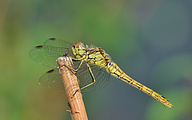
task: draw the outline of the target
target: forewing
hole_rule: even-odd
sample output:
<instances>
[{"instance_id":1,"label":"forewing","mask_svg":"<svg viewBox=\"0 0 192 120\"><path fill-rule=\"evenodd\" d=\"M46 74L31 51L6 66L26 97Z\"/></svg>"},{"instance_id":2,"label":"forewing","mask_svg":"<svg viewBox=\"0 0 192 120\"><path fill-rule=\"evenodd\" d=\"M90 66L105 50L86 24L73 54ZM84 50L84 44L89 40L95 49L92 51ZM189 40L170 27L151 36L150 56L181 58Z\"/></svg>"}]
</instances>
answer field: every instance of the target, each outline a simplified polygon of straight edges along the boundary
<instances>
[{"instance_id":1,"label":"forewing","mask_svg":"<svg viewBox=\"0 0 192 120\"><path fill-rule=\"evenodd\" d=\"M68 52L68 56L70 56L74 57L72 53L71 49L73 45L73 43L70 43L70 42L55 38L51 38L47 40L44 42L45 47L46 46L51 46L59 48L62 48L68 51L65 52ZM61 51L62 53L64 52L62 51ZM52 54L51 52L50 54ZM62 57L61 55L60 57Z\"/></svg>"},{"instance_id":2,"label":"forewing","mask_svg":"<svg viewBox=\"0 0 192 120\"><path fill-rule=\"evenodd\" d=\"M93 74L95 78L95 83L81 90L83 91L83 92L96 90L102 88L106 86L109 81L110 74L108 74L106 70L105 69L105 68L97 66L98 65L93 64L89 64L90 67ZM92 77L90 72L86 64L88 63L84 62L83 63L81 67L77 72L77 77L79 82L80 88L81 88L93 82L93 77Z\"/></svg>"},{"instance_id":3,"label":"forewing","mask_svg":"<svg viewBox=\"0 0 192 120\"><path fill-rule=\"evenodd\" d=\"M32 59L38 63L45 65L45 66L56 67L58 66L56 61L57 59L57 58L61 57L67 53L68 53L69 56L73 56L72 51L71 53L71 49L72 45L69 43L59 39L54 39L52 38L50 39L46 41L45 41L44 45L40 46L37 46L32 49L31 50L29 54Z\"/></svg>"},{"instance_id":4,"label":"forewing","mask_svg":"<svg viewBox=\"0 0 192 120\"><path fill-rule=\"evenodd\" d=\"M64 89L62 78L60 72L59 74L59 69L53 69L49 71L44 74L40 77L39 84L40 84L46 87L54 89Z\"/></svg>"},{"instance_id":5,"label":"forewing","mask_svg":"<svg viewBox=\"0 0 192 120\"><path fill-rule=\"evenodd\" d=\"M62 40L57 38L51 38L49 39L44 42L44 45L51 46L61 47L65 46L72 47L73 43L71 43L67 41Z\"/></svg>"}]
</instances>

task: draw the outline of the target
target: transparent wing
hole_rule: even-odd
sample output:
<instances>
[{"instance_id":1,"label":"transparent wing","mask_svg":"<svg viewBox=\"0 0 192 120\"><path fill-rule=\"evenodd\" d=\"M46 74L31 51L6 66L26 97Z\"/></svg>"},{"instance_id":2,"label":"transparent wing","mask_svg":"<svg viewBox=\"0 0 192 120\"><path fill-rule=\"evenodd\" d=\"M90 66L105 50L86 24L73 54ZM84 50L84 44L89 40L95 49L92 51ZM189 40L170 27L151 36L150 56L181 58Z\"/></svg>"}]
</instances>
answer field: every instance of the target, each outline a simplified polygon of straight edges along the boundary
<instances>
[{"instance_id":1,"label":"transparent wing","mask_svg":"<svg viewBox=\"0 0 192 120\"><path fill-rule=\"evenodd\" d=\"M46 87L54 89L64 89L62 78L59 72L59 69L53 69L49 71L44 74L40 77L39 84L40 84Z\"/></svg>"},{"instance_id":2,"label":"transparent wing","mask_svg":"<svg viewBox=\"0 0 192 120\"><path fill-rule=\"evenodd\" d=\"M109 81L110 74L108 74L106 70L105 69L105 68L97 66L98 65L93 64L89 64L90 67L93 74L95 78L95 83L91 85L86 88L82 89L82 92L91 91L99 89L105 87ZM81 88L93 82L93 77L92 77L88 68L86 64L88 63L84 62L83 63L81 67L77 72L77 77L79 82L80 88Z\"/></svg>"},{"instance_id":3,"label":"transparent wing","mask_svg":"<svg viewBox=\"0 0 192 120\"><path fill-rule=\"evenodd\" d=\"M52 67L56 67L58 66L56 61L57 59L58 58L63 56L67 52L68 52L68 56L72 56L74 57L71 50L72 45L71 43L58 39L52 38L50 39L46 41L45 41L44 45L40 46L35 46L37 47L32 48L29 54L31 58L35 61L40 64L42 64L46 66Z\"/></svg>"},{"instance_id":4,"label":"transparent wing","mask_svg":"<svg viewBox=\"0 0 192 120\"><path fill-rule=\"evenodd\" d=\"M44 42L44 45L49 46L62 47L72 47L73 45L74 44L67 41L62 40L57 38L51 38L47 40Z\"/></svg>"},{"instance_id":5,"label":"transparent wing","mask_svg":"<svg viewBox=\"0 0 192 120\"><path fill-rule=\"evenodd\" d=\"M109 81L110 73L109 75L105 69L106 68L100 67L98 66L93 64L89 64L92 72L95 78L95 83L92 85L86 88L82 89L82 92L92 91L95 90L105 87ZM63 82L62 83L62 78L59 72L59 69L53 69L47 72L43 75L41 77L39 81L40 84L46 87L54 89L64 89ZM92 77L88 68L86 64L88 63L84 62L83 62L81 67L77 72L77 76L80 87L81 88L93 82L93 77ZM74 62L74 65L77 66L78 66L79 62Z\"/></svg>"}]
</instances>

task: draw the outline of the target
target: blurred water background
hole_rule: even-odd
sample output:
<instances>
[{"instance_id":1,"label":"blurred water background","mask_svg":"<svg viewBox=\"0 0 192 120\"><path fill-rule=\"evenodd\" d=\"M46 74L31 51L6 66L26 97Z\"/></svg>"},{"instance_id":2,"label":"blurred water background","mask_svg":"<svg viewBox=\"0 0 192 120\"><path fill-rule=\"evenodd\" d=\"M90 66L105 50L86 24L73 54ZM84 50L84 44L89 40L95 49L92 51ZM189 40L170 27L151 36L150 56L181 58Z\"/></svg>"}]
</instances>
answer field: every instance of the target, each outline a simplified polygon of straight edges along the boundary
<instances>
[{"instance_id":1,"label":"blurred water background","mask_svg":"<svg viewBox=\"0 0 192 120\"><path fill-rule=\"evenodd\" d=\"M38 85L38 80L42 74L51 69L37 63L30 59L28 55L31 48L37 45L40 45L49 38L54 37L73 42L82 42L89 45L92 44L103 48L120 67L127 73L136 80L151 88L169 99L175 108L169 109L147 95L125 83L115 78L111 77L110 83L106 88L93 92L83 94L85 104L89 120L192 120L192 46L192 13L191 0L99 0L95 1L85 0L32 0L28 1L24 0L1 0L0 5L0 120L71 120L68 109L65 92L61 90L54 90Z\"/></svg>"}]
</instances>

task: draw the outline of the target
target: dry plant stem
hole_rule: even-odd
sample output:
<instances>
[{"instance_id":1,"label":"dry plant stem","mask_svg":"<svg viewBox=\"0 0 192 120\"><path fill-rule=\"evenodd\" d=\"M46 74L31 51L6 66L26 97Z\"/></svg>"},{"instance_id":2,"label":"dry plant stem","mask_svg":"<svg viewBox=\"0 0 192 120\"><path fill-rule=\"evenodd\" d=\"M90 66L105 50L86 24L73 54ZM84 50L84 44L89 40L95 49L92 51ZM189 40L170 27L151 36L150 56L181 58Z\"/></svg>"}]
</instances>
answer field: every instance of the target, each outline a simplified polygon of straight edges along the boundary
<instances>
[{"instance_id":1,"label":"dry plant stem","mask_svg":"<svg viewBox=\"0 0 192 120\"><path fill-rule=\"evenodd\" d=\"M60 69L60 73L62 77L64 85L68 100L69 103L68 104L70 108L70 112L73 119L74 120L88 120L84 104L82 97L82 93L81 95L80 89L77 78L74 71L66 67L67 66L72 67L73 69L73 64L71 58L69 57L61 57L57 59L58 65L61 66Z\"/></svg>"}]
</instances>

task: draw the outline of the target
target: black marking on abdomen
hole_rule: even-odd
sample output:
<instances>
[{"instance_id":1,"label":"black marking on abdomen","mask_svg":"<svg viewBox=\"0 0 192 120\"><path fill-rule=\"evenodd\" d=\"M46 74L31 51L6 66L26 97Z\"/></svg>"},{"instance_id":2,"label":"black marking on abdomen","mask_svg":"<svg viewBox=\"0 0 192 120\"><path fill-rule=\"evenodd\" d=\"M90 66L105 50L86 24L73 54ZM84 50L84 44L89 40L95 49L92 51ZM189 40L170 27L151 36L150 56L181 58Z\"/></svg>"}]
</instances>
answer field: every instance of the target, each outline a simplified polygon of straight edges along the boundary
<instances>
[{"instance_id":1,"label":"black marking on abdomen","mask_svg":"<svg viewBox=\"0 0 192 120\"><path fill-rule=\"evenodd\" d=\"M113 74L114 74L119 78L120 78L119 75L114 72Z\"/></svg>"},{"instance_id":2,"label":"black marking on abdomen","mask_svg":"<svg viewBox=\"0 0 192 120\"><path fill-rule=\"evenodd\" d=\"M119 78L124 80L125 81L129 84L130 84L130 80L128 80L124 78L126 76L121 76L123 77L119 77Z\"/></svg>"}]
</instances>

